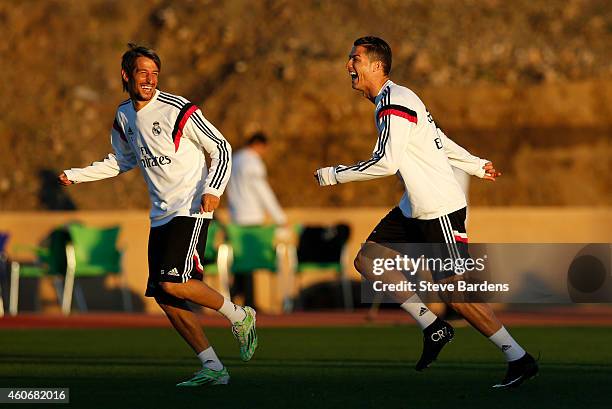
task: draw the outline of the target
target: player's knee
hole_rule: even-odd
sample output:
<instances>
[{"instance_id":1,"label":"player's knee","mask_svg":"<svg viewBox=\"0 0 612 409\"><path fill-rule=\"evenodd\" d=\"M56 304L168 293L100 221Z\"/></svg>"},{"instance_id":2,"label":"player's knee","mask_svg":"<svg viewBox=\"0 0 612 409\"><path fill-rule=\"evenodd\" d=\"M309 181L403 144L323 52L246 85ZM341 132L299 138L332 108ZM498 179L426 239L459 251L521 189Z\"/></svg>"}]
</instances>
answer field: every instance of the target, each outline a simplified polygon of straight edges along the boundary
<instances>
[{"instance_id":1,"label":"player's knee","mask_svg":"<svg viewBox=\"0 0 612 409\"><path fill-rule=\"evenodd\" d=\"M364 251L359 251L357 255L354 260L354 264L355 268L360 274L366 278L370 278L371 274L372 265L371 267L371 260L362 252Z\"/></svg>"},{"instance_id":2,"label":"player's knee","mask_svg":"<svg viewBox=\"0 0 612 409\"><path fill-rule=\"evenodd\" d=\"M354 260L354 266L356 270L362 274L363 274L364 268L364 264L365 262L363 254L361 252L358 252Z\"/></svg>"}]
</instances>

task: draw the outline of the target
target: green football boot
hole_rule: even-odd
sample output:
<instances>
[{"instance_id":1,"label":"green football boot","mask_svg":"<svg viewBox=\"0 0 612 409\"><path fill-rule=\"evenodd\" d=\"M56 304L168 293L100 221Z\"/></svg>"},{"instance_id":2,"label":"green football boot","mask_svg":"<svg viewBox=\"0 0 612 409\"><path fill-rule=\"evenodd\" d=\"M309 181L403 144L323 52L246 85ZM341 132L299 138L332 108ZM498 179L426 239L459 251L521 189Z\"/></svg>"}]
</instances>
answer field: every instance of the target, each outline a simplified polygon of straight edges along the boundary
<instances>
[{"instance_id":1,"label":"green football boot","mask_svg":"<svg viewBox=\"0 0 612 409\"><path fill-rule=\"evenodd\" d=\"M258 340L256 330L256 311L250 307L245 306L244 309L246 316L243 320L232 325L232 332L239 344L240 348L240 356L243 361L249 361L252 357L258 345Z\"/></svg>"},{"instance_id":2,"label":"green football boot","mask_svg":"<svg viewBox=\"0 0 612 409\"><path fill-rule=\"evenodd\" d=\"M220 370L216 371L208 368L204 368L196 372L192 378L186 381L178 383L176 386L179 387L193 387L197 386L218 385L224 385L229 383L230 376L226 368L224 367Z\"/></svg>"}]
</instances>

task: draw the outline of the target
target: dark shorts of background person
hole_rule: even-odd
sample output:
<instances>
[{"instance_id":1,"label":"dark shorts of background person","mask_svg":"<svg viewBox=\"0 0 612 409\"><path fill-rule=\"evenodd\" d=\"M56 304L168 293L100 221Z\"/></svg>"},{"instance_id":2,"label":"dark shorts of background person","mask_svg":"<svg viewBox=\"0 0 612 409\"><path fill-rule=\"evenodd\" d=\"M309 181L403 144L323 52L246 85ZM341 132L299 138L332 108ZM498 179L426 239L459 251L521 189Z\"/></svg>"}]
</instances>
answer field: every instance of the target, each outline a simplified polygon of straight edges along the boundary
<instances>
[{"instance_id":1,"label":"dark shorts of background person","mask_svg":"<svg viewBox=\"0 0 612 409\"><path fill-rule=\"evenodd\" d=\"M382 245L387 244L414 243L430 243L427 249L430 253L424 256L458 259L465 259L470 258L468 250L468 240L465 225L466 207L434 219L426 220L405 217L399 207L395 207L381 220L368 237L367 241L378 243ZM439 281L454 275L453 271L432 271L433 281Z\"/></svg>"},{"instance_id":2,"label":"dark shorts of background person","mask_svg":"<svg viewBox=\"0 0 612 409\"><path fill-rule=\"evenodd\" d=\"M148 251L149 274L145 296L155 298L158 303L185 309L188 309L186 301L170 295L161 288L160 282L183 283L190 279L202 280L204 274L201 259L204 255L210 219L182 216L177 216L167 223L161 226L150 228Z\"/></svg>"}]
</instances>

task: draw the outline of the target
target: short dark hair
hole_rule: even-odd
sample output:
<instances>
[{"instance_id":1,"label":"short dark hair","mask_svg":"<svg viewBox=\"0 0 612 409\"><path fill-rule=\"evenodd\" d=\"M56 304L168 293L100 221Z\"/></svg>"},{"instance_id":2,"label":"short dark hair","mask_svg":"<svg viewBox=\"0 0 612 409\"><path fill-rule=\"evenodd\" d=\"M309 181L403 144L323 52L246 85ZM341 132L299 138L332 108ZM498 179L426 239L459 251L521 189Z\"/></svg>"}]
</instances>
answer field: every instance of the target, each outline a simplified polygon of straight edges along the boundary
<instances>
[{"instance_id":1,"label":"short dark hair","mask_svg":"<svg viewBox=\"0 0 612 409\"><path fill-rule=\"evenodd\" d=\"M246 143L247 147L257 143L266 144L268 143L268 139L266 135L262 132L257 132L250 136Z\"/></svg>"},{"instance_id":2,"label":"short dark hair","mask_svg":"<svg viewBox=\"0 0 612 409\"><path fill-rule=\"evenodd\" d=\"M383 71L386 76L390 74L392 63L392 53L389 44L380 38L372 36L367 36L356 39L353 45L355 46L361 46L366 48L368 57L372 60L377 61L381 61L383 65Z\"/></svg>"},{"instance_id":3,"label":"short dark hair","mask_svg":"<svg viewBox=\"0 0 612 409\"><path fill-rule=\"evenodd\" d=\"M149 48L131 43L128 43L128 50L123 54L121 66L123 71L125 71L128 76L131 76L136 64L137 57L146 57L154 61L158 69L161 70L161 62L160 58L154 50ZM123 88L124 92L128 90L128 84L122 77Z\"/></svg>"}]
</instances>

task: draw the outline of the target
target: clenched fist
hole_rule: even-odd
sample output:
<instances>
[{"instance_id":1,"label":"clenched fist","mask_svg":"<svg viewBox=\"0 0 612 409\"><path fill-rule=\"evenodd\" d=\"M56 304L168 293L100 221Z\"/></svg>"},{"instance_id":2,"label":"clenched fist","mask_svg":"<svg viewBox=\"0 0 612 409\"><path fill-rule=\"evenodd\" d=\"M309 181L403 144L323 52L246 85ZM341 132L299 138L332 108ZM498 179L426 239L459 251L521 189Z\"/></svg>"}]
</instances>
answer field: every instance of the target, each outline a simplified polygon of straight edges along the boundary
<instances>
[{"instance_id":1,"label":"clenched fist","mask_svg":"<svg viewBox=\"0 0 612 409\"><path fill-rule=\"evenodd\" d=\"M205 213L208 213L213 211L218 207L220 202L220 198L214 195L210 194L205 194L202 196L201 207L201 211Z\"/></svg>"},{"instance_id":2,"label":"clenched fist","mask_svg":"<svg viewBox=\"0 0 612 409\"><path fill-rule=\"evenodd\" d=\"M69 180L64 172L63 172L59 175L58 176L58 183L63 186L67 186L73 184L73 182Z\"/></svg>"}]
</instances>

